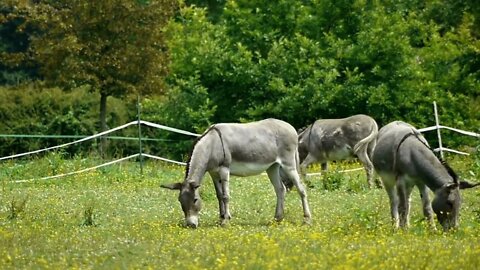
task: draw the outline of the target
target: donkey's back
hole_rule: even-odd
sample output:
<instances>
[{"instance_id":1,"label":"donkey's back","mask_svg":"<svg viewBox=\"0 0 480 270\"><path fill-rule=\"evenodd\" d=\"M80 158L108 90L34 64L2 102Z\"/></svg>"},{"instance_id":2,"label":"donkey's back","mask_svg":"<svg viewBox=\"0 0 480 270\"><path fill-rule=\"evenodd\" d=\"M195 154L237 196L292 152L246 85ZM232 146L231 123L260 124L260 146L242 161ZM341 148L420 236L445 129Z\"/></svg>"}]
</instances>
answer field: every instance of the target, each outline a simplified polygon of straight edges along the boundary
<instances>
[{"instance_id":1,"label":"donkey's back","mask_svg":"<svg viewBox=\"0 0 480 270\"><path fill-rule=\"evenodd\" d=\"M218 129L222 136L225 152L227 158L226 163L246 163L269 164L276 162L287 162L287 159L294 159L298 144L296 130L289 124L281 120L275 119L266 119L260 121L242 124L238 123L228 123L216 124L214 127Z\"/></svg>"},{"instance_id":2,"label":"donkey's back","mask_svg":"<svg viewBox=\"0 0 480 270\"><path fill-rule=\"evenodd\" d=\"M400 150L405 151L413 150L422 152L422 156L435 161L434 163L438 163L434 154L428 147L428 143L420 132L416 128L409 124L402 121L394 121L381 128L377 137L377 144L374 152L373 161L375 168L378 172L393 174L397 174L405 172L397 167L403 167L412 169L413 161L410 159L415 156L411 154L399 155ZM408 142L409 147L405 149L400 149L400 147L410 135L416 136L417 140L413 140ZM442 167L439 164L438 167Z\"/></svg>"},{"instance_id":3,"label":"donkey's back","mask_svg":"<svg viewBox=\"0 0 480 270\"><path fill-rule=\"evenodd\" d=\"M373 186L373 166L370 160L370 156L375 146L378 129L376 121L370 116L360 114L349 117L340 119L325 119L317 120L298 135L299 143L299 151L301 166L303 170L310 164L317 162L324 164L329 161L342 160L353 157L357 157L363 165L366 171L369 185Z\"/></svg>"}]
</instances>

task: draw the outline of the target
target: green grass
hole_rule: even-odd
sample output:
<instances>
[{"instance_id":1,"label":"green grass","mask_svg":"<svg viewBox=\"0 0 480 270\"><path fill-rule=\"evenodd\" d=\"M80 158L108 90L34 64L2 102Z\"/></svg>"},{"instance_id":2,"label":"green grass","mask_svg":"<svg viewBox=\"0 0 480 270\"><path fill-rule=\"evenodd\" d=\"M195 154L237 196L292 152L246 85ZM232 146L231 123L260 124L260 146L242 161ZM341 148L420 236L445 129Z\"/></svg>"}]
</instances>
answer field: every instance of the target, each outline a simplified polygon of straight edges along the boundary
<instances>
[{"instance_id":1,"label":"green grass","mask_svg":"<svg viewBox=\"0 0 480 270\"><path fill-rule=\"evenodd\" d=\"M390 223L388 199L384 190L368 189L363 171L342 174L335 170L359 166L354 163L333 164L328 175L309 178L308 195L314 223L310 226L302 225L303 214L299 197L295 191L287 194L285 220L279 224L274 222L275 194L266 175L244 178L231 177L231 210L233 217L228 227L218 227L218 206L211 181L206 175L201 191L204 202L199 228L195 230L182 227L183 217L176 192L159 188L160 184L183 180L184 168L153 161L146 163L143 175L139 175L138 163L126 162L92 172L53 180L34 181L29 183L12 183L11 180L32 178L66 172L98 164L98 160L77 158L67 161L53 154L47 157L30 161L11 161L0 163L0 269L7 269L412 269L476 269L480 263L480 189L462 191L463 199L460 228L453 232L430 231L422 219L419 196L416 190L412 196L411 228L407 231L393 232ZM457 158L453 164L461 176L476 177L480 174L479 162Z\"/></svg>"}]
</instances>

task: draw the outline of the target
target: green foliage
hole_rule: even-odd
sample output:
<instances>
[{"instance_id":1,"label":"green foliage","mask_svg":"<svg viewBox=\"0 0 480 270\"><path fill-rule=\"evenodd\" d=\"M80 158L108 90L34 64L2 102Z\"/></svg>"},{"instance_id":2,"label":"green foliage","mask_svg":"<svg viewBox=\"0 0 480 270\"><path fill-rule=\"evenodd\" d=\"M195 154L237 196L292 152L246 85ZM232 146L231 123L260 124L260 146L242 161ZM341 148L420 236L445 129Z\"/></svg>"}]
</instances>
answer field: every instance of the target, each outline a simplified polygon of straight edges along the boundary
<instances>
[{"instance_id":1,"label":"green foliage","mask_svg":"<svg viewBox=\"0 0 480 270\"><path fill-rule=\"evenodd\" d=\"M302 8L302 2L298 1L285 0L277 1L259 0L255 1L241 0L227 2L224 12L224 22L226 26L226 31L235 43L239 42L243 44L258 57L265 57L270 50L273 43L284 37L290 37L294 35L296 30L296 20Z\"/></svg>"},{"instance_id":2,"label":"green foliage","mask_svg":"<svg viewBox=\"0 0 480 270\"><path fill-rule=\"evenodd\" d=\"M176 81L177 85L170 90L165 98L151 99L145 99L142 105L142 119L153 122L193 132L202 133L206 128L212 124L209 120L215 112L217 106L210 100L206 88L202 87L197 78L192 78L188 81ZM190 152L194 138L184 135L171 132L153 130L149 129L144 132L146 137L155 138L159 138L164 140L156 143L149 142L143 145L152 153L161 153L162 156L173 158L176 160L184 160L188 157L184 156Z\"/></svg>"},{"instance_id":3,"label":"green foliage","mask_svg":"<svg viewBox=\"0 0 480 270\"><path fill-rule=\"evenodd\" d=\"M372 115L381 126L393 120L403 120L420 127L431 126L434 122L431 102L436 101L439 107L441 124L478 132L480 99L479 25L480 9L475 1L413 0L404 1L328 0L304 1L291 0L271 1L260 0L200 1L193 0L182 3L173 0L143 1L112 0L91 2L79 1L7 1L0 3L0 33L5 33L0 40L0 81L16 84L35 77L38 67L46 84L64 88L86 85L91 91L99 91L102 103L93 105L86 99L88 109L100 108L101 114L110 118L109 126L113 126L121 109L125 107L134 112L130 94L142 92L144 116L149 120L200 133L212 123L248 121L270 117L281 118L299 129L318 118L338 118L360 113ZM89 119L85 125L77 104L54 115L30 116L48 110L47 101L37 101L34 107L45 106L23 116L23 131L50 130L63 133L92 132ZM188 149L191 141L183 136L146 131L146 135L166 141L147 145L154 151L172 150L177 157ZM444 132L444 142L450 146L477 144L471 139ZM125 98L125 104L111 107L115 111L107 114L104 103L110 95ZM115 153L132 151L132 145L116 143ZM15 146L7 142L8 152L16 152ZM105 129L106 121L100 120L100 127ZM15 125L16 133L21 132L20 125ZM3 109L2 113L13 114Z\"/></svg>"},{"instance_id":4,"label":"green foliage","mask_svg":"<svg viewBox=\"0 0 480 270\"><path fill-rule=\"evenodd\" d=\"M176 1L149 1L143 4L135 1L114 0L89 2L70 1L44 1L38 4L31 4L21 5L17 7L19 13L25 13L26 24L42 29L37 35L33 36L30 51L32 55L40 65L42 74L48 83L69 88L88 84L92 90L99 90L102 95L122 96L127 92L141 92L146 93L162 89L163 77L166 72L166 54L162 53L163 48L163 37L162 28L176 7Z\"/></svg>"},{"instance_id":5,"label":"green foliage","mask_svg":"<svg viewBox=\"0 0 480 270\"><path fill-rule=\"evenodd\" d=\"M477 178L480 178L480 174L475 175L474 171L480 172L480 143L476 148L476 149L473 155L474 162L473 163L473 168L471 168L471 172L473 173L473 176L477 176Z\"/></svg>"},{"instance_id":6,"label":"green foliage","mask_svg":"<svg viewBox=\"0 0 480 270\"><path fill-rule=\"evenodd\" d=\"M47 85L69 89L86 86L100 94L99 119L100 132L107 130L107 97L114 96L122 98L132 93L161 93L164 89L164 78L167 72L168 55L165 49L163 28L177 8L178 1L174 0L131 1L127 0L111 0L87 2L80 0L64 0L60 1L43 1L32 3L28 1L19 3L9 2L6 6L13 10L13 14L25 22L18 26L19 31L30 27L38 30L29 37L31 44L23 56L34 61L39 67L39 71ZM101 139L101 152L106 151L106 141Z\"/></svg>"},{"instance_id":7,"label":"green foliage","mask_svg":"<svg viewBox=\"0 0 480 270\"><path fill-rule=\"evenodd\" d=\"M172 57L171 71L176 76L168 81L175 87L175 82L190 81L192 77L207 90L209 98L218 107L209 122L244 121L272 117L283 119L298 127L304 126L319 118L337 118L359 113L372 115L382 125L394 120L404 120L420 127L433 125L432 102L436 100L442 110L441 119L442 124L468 129L478 126L480 120L476 111L479 105L478 36L475 27L478 21L478 8L468 1L442 6L449 17L443 20L434 12L442 5L442 1L430 1L426 3L415 1L388 1L384 3L363 1L300 1L287 0L274 2L260 0L256 1L228 1L221 17L215 24L206 19L205 10L188 7L182 9L182 14L167 30L169 47ZM462 11L453 9L462 6Z\"/></svg>"},{"instance_id":8,"label":"green foliage","mask_svg":"<svg viewBox=\"0 0 480 270\"><path fill-rule=\"evenodd\" d=\"M0 130L2 134L51 135L95 135L98 124L97 110L99 98L97 94L93 94L85 87L76 89L66 93L58 88L48 88L32 85L0 88L0 119ZM35 150L65 143L66 139L52 138L47 139L31 138L0 138L0 156ZM108 116L109 122L116 126L126 123L130 117L124 103L117 99L110 99L109 104L114 108ZM65 149L70 155L83 151L92 151L92 142L82 144L72 145ZM72 142L75 139L67 139Z\"/></svg>"},{"instance_id":9,"label":"green foliage","mask_svg":"<svg viewBox=\"0 0 480 270\"><path fill-rule=\"evenodd\" d=\"M20 199L13 197L15 198L12 198L8 206L8 212L7 219L9 220L16 219L21 213L25 211L26 204L27 202L27 198Z\"/></svg>"},{"instance_id":10,"label":"green foliage","mask_svg":"<svg viewBox=\"0 0 480 270\"><path fill-rule=\"evenodd\" d=\"M322 180L323 188L328 191L332 191L340 189L344 183L343 184L344 179L344 175L342 173L338 172L329 172L322 177Z\"/></svg>"},{"instance_id":11,"label":"green foliage","mask_svg":"<svg viewBox=\"0 0 480 270\"><path fill-rule=\"evenodd\" d=\"M188 92L198 92L195 88L203 88L208 92L208 97L217 108L209 120L213 122L223 122L241 118L246 116L245 112L252 104L251 89L254 89L258 81L258 70L252 63L252 54L240 43L234 44L226 34L223 26L211 24L205 17L205 10L193 8L184 8L179 19L168 26L168 47L172 60L170 68L171 74L168 78L171 93L166 92L167 96L177 95L178 89ZM167 98L167 102L174 100L179 103L179 98ZM199 99L203 100L203 89ZM181 103L193 102L186 100ZM185 97L189 97L188 93Z\"/></svg>"},{"instance_id":12,"label":"green foliage","mask_svg":"<svg viewBox=\"0 0 480 270\"><path fill-rule=\"evenodd\" d=\"M27 28L21 28L25 21L21 16L16 16L12 7L10 1L1 1L0 6L0 85L17 85L38 78L38 67L24 55L26 53L30 44L30 37L35 31L35 29Z\"/></svg>"},{"instance_id":13,"label":"green foliage","mask_svg":"<svg viewBox=\"0 0 480 270\"><path fill-rule=\"evenodd\" d=\"M204 8L207 8L208 12L208 17L211 21L215 22L219 20L220 17L223 13L223 9L227 1L228 0L185 0L186 5L191 5Z\"/></svg>"}]
</instances>

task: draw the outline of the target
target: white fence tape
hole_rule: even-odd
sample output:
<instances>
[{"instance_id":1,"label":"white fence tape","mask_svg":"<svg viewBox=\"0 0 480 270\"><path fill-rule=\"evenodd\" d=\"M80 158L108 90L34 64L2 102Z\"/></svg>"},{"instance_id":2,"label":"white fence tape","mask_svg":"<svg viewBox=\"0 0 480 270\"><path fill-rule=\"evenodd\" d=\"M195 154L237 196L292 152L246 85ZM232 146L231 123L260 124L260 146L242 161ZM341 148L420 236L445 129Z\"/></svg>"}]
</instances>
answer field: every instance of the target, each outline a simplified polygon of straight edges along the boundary
<instances>
[{"instance_id":1,"label":"white fence tape","mask_svg":"<svg viewBox=\"0 0 480 270\"><path fill-rule=\"evenodd\" d=\"M444 129L447 129L461 134L470 136L480 138L480 134L474 132L466 131L454 128L449 127L447 126L438 125L434 126L418 129L419 132L423 133L429 131ZM445 151L463 155L469 155L469 153L464 152L448 148L446 148L440 145L440 147L438 148L432 149L436 152L440 152Z\"/></svg>"},{"instance_id":2,"label":"white fence tape","mask_svg":"<svg viewBox=\"0 0 480 270\"><path fill-rule=\"evenodd\" d=\"M137 121L133 121L123 125L103 132L71 142L59 145L46 148L28 152L13 155L2 157L0 157L0 161L2 160L11 159L34 154L46 151L65 147L71 145L79 143L106 135L122 129L132 125L138 125L138 119ZM194 136L198 137L200 134L193 133L186 131L157 124L146 121L141 120L140 123L148 126L157 128L174 132L186 135Z\"/></svg>"},{"instance_id":3,"label":"white fence tape","mask_svg":"<svg viewBox=\"0 0 480 270\"><path fill-rule=\"evenodd\" d=\"M437 126L433 126L424 128L418 129L418 131L424 133L422 132L430 131L438 129L447 129L459 133L470 136L480 138L480 134L474 132L466 131L446 126L439 125L437 128Z\"/></svg>"},{"instance_id":4,"label":"white fence tape","mask_svg":"<svg viewBox=\"0 0 480 270\"><path fill-rule=\"evenodd\" d=\"M46 180L58 178L66 176L68 176L85 172L97 169L103 167L107 166L120 162L139 156L140 154L139 155L138 153L133 155L119 159L105 163L103 164L88 168L77 171L62 174L51 176L39 178L35 178L23 180L19 180L11 181L14 183L22 183L31 182L37 180Z\"/></svg>"},{"instance_id":5,"label":"white fence tape","mask_svg":"<svg viewBox=\"0 0 480 270\"><path fill-rule=\"evenodd\" d=\"M185 166L186 163L168 159L144 153L138 153L133 155L112 161L96 166L84 169L78 171L40 178L35 178L23 180L16 180L11 182L20 183L30 182L36 180L48 180L81 173L93 170L120 162L140 156L143 156L167 162ZM75 141L51 147L4 157L0 157L0 161L2 160L11 159L33 154L64 147L82 142L100 137L122 129L132 125L137 125L139 122L137 120L109 130ZM146 121L140 120L140 123L147 126L174 132L181 134L198 137L200 134L190 132ZM419 129L420 132L430 131L443 128L443 129L447 129L466 135L480 138L480 134L474 132L466 131L445 126L438 125ZM442 148L434 150L436 151L444 150L460 154L469 154L459 151L446 148ZM361 170L364 168L354 168L356 169L343 170L338 172L349 172ZM320 175L323 173L311 173L306 175L309 176Z\"/></svg>"},{"instance_id":6,"label":"white fence tape","mask_svg":"<svg viewBox=\"0 0 480 270\"><path fill-rule=\"evenodd\" d=\"M186 163L168 159L156 156L143 153L142 152L142 156L144 156L155 159L160 160L167 162L176 164L186 166Z\"/></svg>"},{"instance_id":7,"label":"white fence tape","mask_svg":"<svg viewBox=\"0 0 480 270\"><path fill-rule=\"evenodd\" d=\"M186 166L186 163L168 159L160 157L153 155L143 153L141 154L137 153L123 158L108 162L103 164L72 172L57 175L39 178L34 178L22 180L15 180L11 182L16 183L22 183L31 182L37 180L48 180L62 177L69 176L85 172L97 169L103 167L107 166L127 160L141 156L149 157L150 158L160 160L167 162L176 164Z\"/></svg>"},{"instance_id":8,"label":"white fence tape","mask_svg":"<svg viewBox=\"0 0 480 270\"><path fill-rule=\"evenodd\" d=\"M362 170L365 168L353 168L355 169L340 170L335 172L341 173L352 172ZM319 173L308 173L307 176L313 176L320 175L324 174L321 172L317 172Z\"/></svg>"},{"instance_id":9,"label":"white fence tape","mask_svg":"<svg viewBox=\"0 0 480 270\"><path fill-rule=\"evenodd\" d=\"M151 122L141 120L140 123L148 126L157 128L174 132L186 135L195 136L197 137L201 135L199 134L193 133L186 131L162 125L153 123Z\"/></svg>"},{"instance_id":10,"label":"white fence tape","mask_svg":"<svg viewBox=\"0 0 480 270\"><path fill-rule=\"evenodd\" d=\"M131 122L123 125L103 132L75 141L63 144L42 149L37 150L29 152L22 153L4 157L0 157L0 160L11 159L42 152L46 151L60 148L75 144L89 140L106 135L107 134L111 133L116 131L138 123L138 121L133 121Z\"/></svg>"}]
</instances>

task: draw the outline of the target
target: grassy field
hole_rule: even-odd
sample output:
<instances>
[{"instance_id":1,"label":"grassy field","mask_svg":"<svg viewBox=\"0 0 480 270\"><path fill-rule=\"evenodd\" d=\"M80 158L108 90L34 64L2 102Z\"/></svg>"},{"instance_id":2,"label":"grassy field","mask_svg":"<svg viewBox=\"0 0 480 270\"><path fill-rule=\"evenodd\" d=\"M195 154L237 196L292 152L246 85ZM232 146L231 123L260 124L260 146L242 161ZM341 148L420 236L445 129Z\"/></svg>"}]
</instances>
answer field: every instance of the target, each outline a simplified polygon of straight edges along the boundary
<instances>
[{"instance_id":1,"label":"grassy field","mask_svg":"<svg viewBox=\"0 0 480 270\"><path fill-rule=\"evenodd\" d=\"M228 227L218 227L218 206L211 181L207 175L201 190L204 203L199 228L195 230L182 227L183 213L177 200L177 192L159 188L160 184L182 180L184 168L153 161L147 163L141 176L136 162L126 162L92 172L53 180L46 180L12 184L12 180L59 174L99 164L100 160L76 158L72 160L63 160L61 155L54 154L32 161L9 161L0 163L0 269L477 269L480 264L480 189L464 190L460 229L447 233L429 230L422 220L418 191L414 190L411 228L407 231L393 232L390 224L388 199L384 189L368 189L363 171L344 173L334 171L359 166L354 163L332 164L330 172L322 177L310 177L308 192L314 223L310 226L302 225L302 211L299 197L294 191L287 194L285 220L279 224L273 222L275 199L273 188L265 175L245 178L231 178L231 209L233 217ZM461 176L480 181L480 159L456 159L451 163Z\"/></svg>"}]
</instances>

